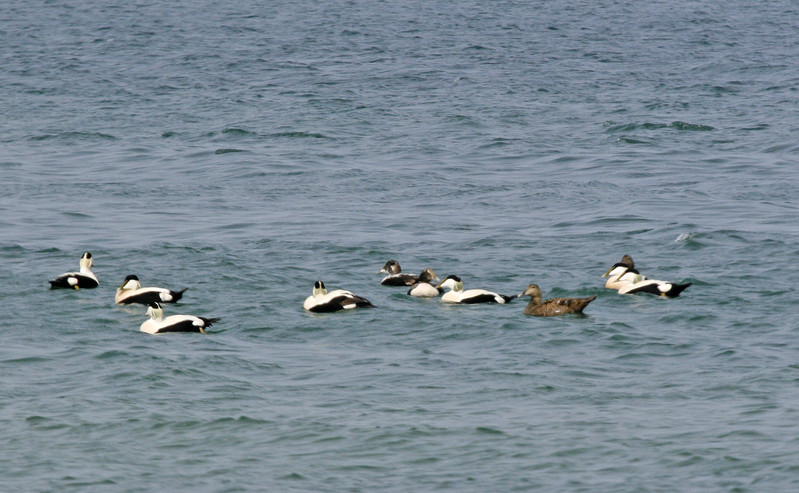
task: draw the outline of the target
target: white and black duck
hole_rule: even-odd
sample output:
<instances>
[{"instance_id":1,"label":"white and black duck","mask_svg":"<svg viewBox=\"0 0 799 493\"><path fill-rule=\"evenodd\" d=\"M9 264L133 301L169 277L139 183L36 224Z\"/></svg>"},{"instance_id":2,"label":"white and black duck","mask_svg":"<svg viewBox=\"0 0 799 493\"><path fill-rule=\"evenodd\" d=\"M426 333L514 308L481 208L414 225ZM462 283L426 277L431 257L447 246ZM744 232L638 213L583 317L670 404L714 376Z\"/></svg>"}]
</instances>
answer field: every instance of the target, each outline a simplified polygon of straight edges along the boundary
<instances>
[{"instance_id":1,"label":"white and black duck","mask_svg":"<svg viewBox=\"0 0 799 493\"><path fill-rule=\"evenodd\" d=\"M659 296L668 297L676 297L691 285L691 282L682 284L673 282L646 278L636 270L632 259L629 255L624 255L621 262L614 265L605 275L609 278L605 285L606 288L617 289L620 294L628 294L647 293Z\"/></svg>"},{"instance_id":2,"label":"white and black duck","mask_svg":"<svg viewBox=\"0 0 799 493\"><path fill-rule=\"evenodd\" d=\"M430 268L425 268L419 275L416 283L411 286L407 293L408 295L418 297L437 297L442 292L439 288L432 284L432 281L438 280L438 278L434 271Z\"/></svg>"},{"instance_id":3,"label":"white and black duck","mask_svg":"<svg viewBox=\"0 0 799 493\"><path fill-rule=\"evenodd\" d=\"M617 290L628 284L645 279L635 268L633 259L628 255L624 255L621 261L613 265L602 277L609 277L605 284L605 288Z\"/></svg>"},{"instance_id":4,"label":"white and black duck","mask_svg":"<svg viewBox=\"0 0 799 493\"><path fill-rule=\"evenodd\" d=\"M358 308L370 308L375 306L370 301L365 298L356 295L349 291L340 289L328 292L322 281L316 281L311 296L307 297L303 305L304 309L313 312L321 313Z\"/></svg>"},{"instance_id":5,"label":"white and black duck","mask_svg":"<svg viewBox=\"0 0 799 493\"><path fill-rule=\"evenodd\" d=\"M389 274L381 280L381 285L394 286L411 286L418 282L418 276L411 274L401 272L401 265L395 260L391 258L377 273L382 273Z\"/></svg>"},{"instance_id":6,"label":"white and black duck","mask_svg":"<svg viewBox=\"0 0 799 493\"><path fill-rule=\"evenodd\" d=\"M90 252L85 252L81 258L79 264L79 272L70 272L64 273L49 281L52 288L83 289L95 288L99 285L99 281L91 269L93 265L93 259Z\"/></svg>"},{"instance_id":7,"label":"white and black duck","mask_svg":"<svg viewBox=\"0 0 799 493\"><path fill-rule=\"evenodd\" d=\"M679 296L683 291L689 287L692 283L686 283L680 284L666 281L651 279L643 279L623 286L618 290L619 294L629 294L646 293L671 298Z\"/></svg>"},{"instance_id":8,"label":"white and black duck","mask_svg":"<svg viewBox=\"0 0 799 493\"><path fill-rule=\"evenodd\" d=\"M205 329L209 327L214 323L219 321L219 318L208 318L189 315L174 315L163 318L163 308L157 303L151 303L146 312L151 318L141 324L140 330L149 334L158 334L176 332L188 332L205 333Z\"/></svg>"},{"instance_id":9,"label":"white and black duck","mask_svg":"<svg viewBox=\"0 0 799 493\"><path fill-rule=\"evenodd\" d=\"M509 296L482 289L474 289L464 290L463 283L459 276L455 275L449 275L443 282L438 285L439 289L450 289L442 295L441 302L466 304L487 303L496 303L503 304L509 302L518 296L515 295Z\"/></svg>"},{"instance_id":10,"label":"white and black duck","mask_svg":"<svg viewBox=\"0 0 799 493\"><path fill-rule=\"evenodd\" d=\"M182 299L183 293L189 288L185 288L179 291L173 291L165 288L155 287L142 287L140 281L136 275L128 275L121 286L117 290L115 296L115 303L120 305L133 304L151 305L153 303L174 303Z\"/></svg>"}]
</instances>

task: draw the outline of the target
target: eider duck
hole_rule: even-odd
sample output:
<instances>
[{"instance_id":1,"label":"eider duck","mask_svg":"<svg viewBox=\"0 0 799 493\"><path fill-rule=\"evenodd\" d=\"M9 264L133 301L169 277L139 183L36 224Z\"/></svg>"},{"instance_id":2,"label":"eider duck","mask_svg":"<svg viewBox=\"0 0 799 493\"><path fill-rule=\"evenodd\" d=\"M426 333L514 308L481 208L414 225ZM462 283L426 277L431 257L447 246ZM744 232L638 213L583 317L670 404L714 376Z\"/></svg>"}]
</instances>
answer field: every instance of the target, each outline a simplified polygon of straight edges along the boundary
<instances>
[{"instance_id":1,"label":"eider duck","mask_svg":"<svg viewBox=\"0 0 799 493\"><path fill-rule=\"evenodd\" d=\"M188 288L178 291L173 291L165 288L153 287L146 287L142 288L139 280L136 275L128 275L121 286L117 290L115 296L115 303L121 305L137 303L138 304L149 305L153 303L174 303L180 300L183 294Z\"/></svg>"},{"instance_id":2,"label":"eider duck","mask_svg":"<svg viewBox=\"0 0 799 493\"><path fill-rule=\"evenodd\" d=\"M413 286L418 280L418 276L411 274L401 272L400 264L395 260L391 258L377 273L385 273L389 275L381 280L381 285L396 286Z\"/></svg>"},{"instance_id":3,"label":"eider duck","mask_svg":"<svg viewBox=\"0 0 799 493\"><path fill-rule=\"evenodd\" d=\"M441 291L429 281L438 280L437 276L431 268L425 268L420 274L416 283L411 286L407 293L408 295L418 297L437 297L441 292Z\"/></svg>"},{"instance_id":4,"label":"eider duck","mask_svg":"<svg viewBox=\"0 0 799 493\"><path fill-rule=\"evenodd\" d=\"M586 306L597 297L595 296L584 298L559 298L549 299L542 301L541 296L541 291L538 285L534 284L530 284L518 297L529 296L532 298L524 310L524 315L541 316L555 316L567 314L581 314Z\"/></svg>"},{"instance_id":5,"label":"eider duck","mask_svg":"<svg viewBox=\"0 0 799 493\"><path fill-rule=\"evenodd\" d=\"M463 290L463 283L458 275L450 275L441 283L437 287L451 290L441 296L441 302L466 304L487 303L496 303L505 304L517 296L508 296L481 289L477 289Z\"/></svg>"},{"instance_id":6,"label":"eider duck","mask_svg":"<svg viewBox=\"0 0 799 493\"><path fill-rule=\"evenodd\" d=\"M671 298L679 296L682 291L689 287L692 283L679 284L666 281L650 279L646 279L641 276L641 279L635 282L626 284L618 290L619 294L626 294L647 293L659 296L667 297Z\"/></svg>"},{"instance_id":7,"label":"eider duck","mask_svg":"<svg viewBox=\"0 0 799 493\"><path fill-rule=\"evenodd\" d=\"M691 285L691 283L679 284L666 281L652 279L648 279L637 271L634 267L634 262L630 256L624 255L621 262L614 265L605 275L609 277L605 285L606 288L617 289L620 294L625 294L648 293L660 296L669 297L675 297L679 296L681 292Z\"/></svg>"},{"instance_id":8,"label":"eider duck","mask_svg":"<svg viewBox=\"0 0 799 493\"><path fill-rule=\"evenodd\" d=\"M629 255L624 255L621 261L613 265L602 277L609 277L605 284L605 288L617 290L630 283L637 282L636 280L641 278L646 279L635 268L633 259Z\"/></svg>"},{"instance_id":9,"label":"eider duck","mask_svg":"<svg viewBox=\"0 0 799 493\"><path fill-rule=\"evenodd\" d=\"M149 334L157 334L173 332L194 332L205 333L205 329L221 319L217 318L208 318L189 315L172 315L163 319L163 309L156 301L148 306L147 313L151 318L141 324L140 330Z\"/></svg>"},{"instance_id":10,"label":"eider duck","mask_svg":"<svg viewBox=\"0 0 799 493\"><path fill-rule=\"evenodd\" d=\"M304 309L313 312L321 313L358 308L370 308L375 306L370 301L362 297L355 295L349 291L339 289L328 293L322 281L316 281L311 296L307 297L303 305Z\"/></svg>"},{"instance_id":11,"label":"eider duck","mask_svg":"<svg viewBox=\"0 0 799 493\"><path fill-rule=\"evenodd\" d=\"M91 288L95 288L99 285L99 281L91 269L93 262L92 256L90 252L85 252L79 262L80 268L79 272L69 272L59 275L54 279L49 281L51 288L83 289Z\"/></svg>"}]
</instances>

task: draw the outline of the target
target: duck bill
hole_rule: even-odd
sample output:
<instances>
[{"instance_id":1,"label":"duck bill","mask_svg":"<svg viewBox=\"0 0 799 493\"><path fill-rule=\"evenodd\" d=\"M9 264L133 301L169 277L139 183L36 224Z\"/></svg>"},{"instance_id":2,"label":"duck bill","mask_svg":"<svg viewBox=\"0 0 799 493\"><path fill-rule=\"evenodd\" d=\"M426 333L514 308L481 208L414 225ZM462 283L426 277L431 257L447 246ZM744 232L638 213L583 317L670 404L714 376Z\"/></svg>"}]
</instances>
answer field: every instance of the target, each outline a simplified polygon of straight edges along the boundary
<instances>
[{"instance_id":1,"label":"duck bill","mask_svg":"<svg viewBox=\"0 0 799 493\"><path fill-rule=\"evenodd\" d=\"M623 275L624 276L629 270L629 268L626 268L623 272L616 277L615 281L619 281Z\"/></svg>"}]
</instances>

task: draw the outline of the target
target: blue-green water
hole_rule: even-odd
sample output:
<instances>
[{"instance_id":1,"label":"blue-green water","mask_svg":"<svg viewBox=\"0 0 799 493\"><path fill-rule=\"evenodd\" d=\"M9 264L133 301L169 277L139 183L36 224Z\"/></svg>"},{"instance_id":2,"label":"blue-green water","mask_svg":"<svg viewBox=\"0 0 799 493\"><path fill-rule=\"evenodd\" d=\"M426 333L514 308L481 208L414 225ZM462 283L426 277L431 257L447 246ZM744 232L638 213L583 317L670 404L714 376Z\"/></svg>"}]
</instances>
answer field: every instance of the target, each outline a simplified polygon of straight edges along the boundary
<instances>
[{"instance_id":1,"label":"blue-green water","mask_svg":"<svg viewBox=\"0 0 799 493\"><path fill-rule=\"evenodd\" d=\"M36 2L7 2L0 10L0 288L0 414L3 491L532 491L791 491L799 488L799 351L796 297L799 92L799 9L791 2L508 2L174 2ZM513 294L536 281L547 296L597 296L583 317L525 318L521 299L505 306L449 306L405 296L405 289L381 287L377 270L391 257L413 272L432 266L440 276L459 274L467 285ZM132 272L149 285L189 289L181 303L165 311L222 318L206 335L150 336L139 332L145 309L113 304L114 289ZM603 288L602 274L626 252L647 276L694 283L679 299L619 295ZM378 309L312 316L301 308L317 278L368 297ZM47 280L76 266L83 251L93 252L99 289L73 292L48 290Z\"/></svg>"}]
</instances>

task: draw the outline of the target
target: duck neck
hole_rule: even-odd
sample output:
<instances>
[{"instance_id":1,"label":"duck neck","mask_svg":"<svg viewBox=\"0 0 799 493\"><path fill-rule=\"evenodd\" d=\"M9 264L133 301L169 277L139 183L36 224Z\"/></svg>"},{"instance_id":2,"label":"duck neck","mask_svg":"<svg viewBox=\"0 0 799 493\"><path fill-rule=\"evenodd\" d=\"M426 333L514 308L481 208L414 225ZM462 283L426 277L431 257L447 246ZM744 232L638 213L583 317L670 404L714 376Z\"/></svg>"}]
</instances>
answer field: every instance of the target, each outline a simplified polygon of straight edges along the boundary
<instances>
[{"instance_id":1,"label":"duck neck","mask_svg":"<svg viewBox=\"0 0 799 493\"><path fill-rule=\"evenodd\" d=\"M532 307L538 306L542 304L542 300L541 295L535 295L530 297L530 302L529 300L528 306L534 306Z\"/></svg>"},{"instance_id":2,"label":"duck neck","mask_svg":"<svg viewBox=\"0 0 799 493\"><path fill-rule=\"evenodd\" d=\"M160 322L163 318L163 310L161 309L157 309L151 308L149 309L151 318L153 321Z\"/></svg>"}]
</instances>

